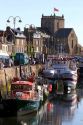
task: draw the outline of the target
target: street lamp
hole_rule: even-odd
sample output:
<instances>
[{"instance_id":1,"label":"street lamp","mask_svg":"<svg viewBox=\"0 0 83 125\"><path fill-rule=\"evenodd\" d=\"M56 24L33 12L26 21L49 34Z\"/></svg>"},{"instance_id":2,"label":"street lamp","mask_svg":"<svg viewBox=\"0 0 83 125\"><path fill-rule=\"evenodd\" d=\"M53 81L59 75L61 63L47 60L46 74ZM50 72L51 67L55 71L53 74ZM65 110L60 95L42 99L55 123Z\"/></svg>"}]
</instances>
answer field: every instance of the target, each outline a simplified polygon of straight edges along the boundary
<instances>
[{"instance_id":1,"label":"street lamp","mask_svg":"<svg viewBox=\"0 0 83 125\"><path fill-rule=\"evenodd\" d=\"M10 16L7 21L9 24L10 22L10 18L12 18L13 19L14 29L15 30L16 19L18 18L19 19L18 22L21 23L22 21L20 17L18 16L15 17L11 16Z\"/></svg>"},{"instance_id":2,"label":"street lamp","mask_svg":"<svg viewBox=\"0 0 83 125\"><path fill-rule=\"evenodd\" d=\"M13 19L13 26L14 24L13 30L14 28L13 37L14 35L13 43L14 43L12 47L12 51L14 52L14 48L15 40L15 31L16 19L18 19L18 22L21 23L22 21L20 17L18 16L15 17L11 16L10 16L7 21L9 24L11 22L10 19Z\"/></svg>"}]
</instances>

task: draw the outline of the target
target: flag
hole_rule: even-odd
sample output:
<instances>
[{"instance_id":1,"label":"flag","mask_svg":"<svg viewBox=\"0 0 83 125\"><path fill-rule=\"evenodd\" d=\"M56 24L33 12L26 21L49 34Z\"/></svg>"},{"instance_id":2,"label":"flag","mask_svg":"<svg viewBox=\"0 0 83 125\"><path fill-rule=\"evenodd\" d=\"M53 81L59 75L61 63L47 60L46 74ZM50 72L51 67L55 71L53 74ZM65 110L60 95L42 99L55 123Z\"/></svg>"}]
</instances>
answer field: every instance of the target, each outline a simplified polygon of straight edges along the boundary
<instances>
[{"instance_id":1,"label":"flag","mask_svg":"<svg viewBox=\"0 0 83 125\"><path fill-rule=\"evenodd\" d=\"M57 8L53 8L55 9L53 10L58 12L59 10Z\"/></svg>"}]
</instances>

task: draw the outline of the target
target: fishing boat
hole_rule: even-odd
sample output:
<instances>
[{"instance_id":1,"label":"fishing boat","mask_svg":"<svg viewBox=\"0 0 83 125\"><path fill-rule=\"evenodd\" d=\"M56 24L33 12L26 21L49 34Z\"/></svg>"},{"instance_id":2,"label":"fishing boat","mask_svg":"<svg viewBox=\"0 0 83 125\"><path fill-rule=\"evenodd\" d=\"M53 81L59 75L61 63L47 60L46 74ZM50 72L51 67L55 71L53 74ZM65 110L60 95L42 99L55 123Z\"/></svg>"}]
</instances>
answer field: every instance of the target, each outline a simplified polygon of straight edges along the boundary
<instances>
[{"instance_id":1,"label":"fishing boat","mask_svg":"<svg viewBox=\"0 0 83 125\"><path fill-rule=\"evenodd\" d=\"M13 115L20 116L31 113L36 112L37 112L40 104L40 99L38 94L36 90L35 89L35 84L31 82L27 81L14 81L16 82L12 82L11 85L11 93L8 95L7 95L6 99L3 99L2 102L4 109L6 115Z\"/></svg>"},{"instance_id":2,"label":"fishing boat","mask_svg":"<svg viewBox=\"0 0 83 125\"><path fill-rule=\"evenodd\" d=\"M44 77L57 80L60 79L64 81L64 83L65 85L67 81L67 85L74 88L76 87L77 79L78 78L77 75L77 70L76 63L73 59L72 57L67 56L63 55L65 56L62 55L56 56L53 55L52 57L52 55L48 57L50 61L51 59L52 61L50 62L52 62L50 66L43 70L43 75Z\"/></svg>"},{"instance_id":3,"label":"fishing boat","mask_svg":"<svg viewBox=\"0 0 83 125\"><path fill-rule=\"evenodd\" d=\"M62 75L64 72L65 71L69 68L68 64L69 66L69 59L64 55L49 55L48 58L49 61L47 62L49 63L50 60L50 64L47 65L51 65L47 67L49 68L46 68L43 72L45 76L47 73L51 73L53 74L51 75L53 75L55 79L62 79ZM49 75L49 76L51 79L50 74ZM50 71L50 69L51 69L51 70Z\"/></svg>"},{"instance_id":4,"label":"fishing boat","mask_svg":"<svg viewBox=\"0 0 83 125\"><path fill-rule=\"evenodd\" d=\"M47 59L48 58L44 71L43 69L43 76L46 78L54 79L56 80L60 80L60 79L64 81L64 85L68 88L69 87L73 89L75 89L77 84L78 75L77 70L78 70L76 64L76 62L73 57L65 53L59 52L61 53L59 53L55 55L48 55ZM60 49L62 50L62 45Z\"/></svg>"},{"instance_id":5,"label":"fishing boat","mask_svg":"<svg viewBox=\"0 0 83 125\"><path fill-rule=\"evenodd\" d=\"M78 69L79 68L77 68L75 60L71 59L69 60L69 64L67 68L63 71L62 76L63 81L65 86L69 87L67 88L75 89L77 84L78 76L78 71L77 73Z\"/></svg>"}]
</instances>

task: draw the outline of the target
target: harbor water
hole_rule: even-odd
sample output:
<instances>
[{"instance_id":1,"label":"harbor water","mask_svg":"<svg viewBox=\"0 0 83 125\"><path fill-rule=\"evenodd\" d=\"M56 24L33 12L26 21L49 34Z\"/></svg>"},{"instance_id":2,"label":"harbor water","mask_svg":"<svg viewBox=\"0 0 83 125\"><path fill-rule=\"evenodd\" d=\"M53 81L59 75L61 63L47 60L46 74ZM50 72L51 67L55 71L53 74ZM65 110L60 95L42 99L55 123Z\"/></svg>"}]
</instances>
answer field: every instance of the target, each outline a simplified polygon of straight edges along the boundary
<instances>
[{"instance_id":1,"label":"harbor water","mask_svg":"<svg viewBox=\"0 0 83 125\"><path fill-rule=\"evenodd\" d=\"M83 89L77 89L77 90L70 94L63 95L59 95L57 96L61 98L54 98L49 101L46 102L40 109L37 113L35 113L23 116L13 117L0 118L0 125L83 125L83 109L82 111L83 107Z\"/></svg>"}]
</instances>

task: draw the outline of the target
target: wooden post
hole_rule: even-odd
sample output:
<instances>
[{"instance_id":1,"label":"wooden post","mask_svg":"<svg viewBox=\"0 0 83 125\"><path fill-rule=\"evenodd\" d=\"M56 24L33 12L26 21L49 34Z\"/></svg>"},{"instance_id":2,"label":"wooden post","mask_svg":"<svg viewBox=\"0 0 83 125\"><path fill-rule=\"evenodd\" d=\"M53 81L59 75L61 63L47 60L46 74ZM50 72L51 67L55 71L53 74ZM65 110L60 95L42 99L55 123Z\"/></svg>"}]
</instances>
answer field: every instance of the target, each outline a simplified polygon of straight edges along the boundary
<instances>
[{"instance_id":1,"label":"wooden post","mask_svg":"<svg viewBox=\"0 0 83 125\"><path fill-rule=\"evenodd\" d=\"M5 77L6 87L6 93L8 96L8 90L7 81L7 77L5 69L4 70Z\"/></svg>"}]
</instances>

